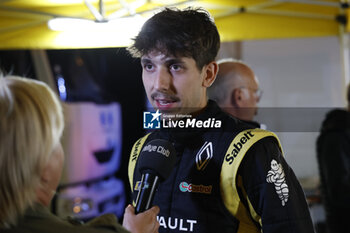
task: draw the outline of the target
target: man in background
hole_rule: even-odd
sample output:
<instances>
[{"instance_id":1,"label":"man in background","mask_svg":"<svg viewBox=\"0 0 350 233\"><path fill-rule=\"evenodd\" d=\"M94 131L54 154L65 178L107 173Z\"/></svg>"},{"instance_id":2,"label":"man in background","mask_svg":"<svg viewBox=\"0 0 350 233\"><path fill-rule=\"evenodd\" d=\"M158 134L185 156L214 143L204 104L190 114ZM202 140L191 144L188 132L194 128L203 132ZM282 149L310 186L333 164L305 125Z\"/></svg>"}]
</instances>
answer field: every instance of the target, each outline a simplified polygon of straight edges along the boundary
<instances>
[{"instance_id":1,"label":"man in background","mask_svg":"<svg viewBox=\"0 0 350 233\"><path fill-rule=\"evenodd\" d=\"M320 134L317 140L317 158L319 167L320 175L322 196L326 212L326 218L328 227L330 233L336 233L349 232L349 225L348 220L350 217L350 86L348 86L347 93L347 99L348 105L347 109L336 109L328 112L324 121L323 121Z\"/></svg>"},{"instance_id":2,"label":"man in background","mask_svg":"<svg viewBox=\"0 0 350 233\"><path fill-rule=\"evenodd\" d=\"M218 61L219 69L215 82L212 85L208 90L208 94L209 98L215 100L222 109L231 115L255 127L260 128L260 124L254 121L253 120L258 110L258 103L263 92L259 88L259 81L251 68L247 65L240 61L232 59L223 59Z\"/></svg>"}]
</instances>

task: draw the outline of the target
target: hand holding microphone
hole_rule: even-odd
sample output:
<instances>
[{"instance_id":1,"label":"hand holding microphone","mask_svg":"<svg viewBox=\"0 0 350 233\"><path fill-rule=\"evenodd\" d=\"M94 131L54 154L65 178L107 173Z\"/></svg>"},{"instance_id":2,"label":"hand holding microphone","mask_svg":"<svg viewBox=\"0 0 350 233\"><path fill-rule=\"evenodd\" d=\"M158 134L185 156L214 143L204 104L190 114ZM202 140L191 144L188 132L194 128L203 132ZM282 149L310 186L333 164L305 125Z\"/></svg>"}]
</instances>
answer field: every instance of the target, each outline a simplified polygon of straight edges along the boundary
<instances>
[{"instance_id":1,"label":"hand holding microphone","mask_svg":"<svg viewBox=\"0 0 350 233\"><path fill-rule=\"evenodd\" d=\"M158 233L158 230L160 225L158 221L157 220L157 216L159 212L159 207L155 206L154 206L150 209L142 213L135 215L135 209L132 205L128 205L125 210L123 223L123 227L125 228L132 233Z\"/></svg>"},{"instance_id":2,"label":"hand holding microphone","mask_svg":"<svg viewBox=\"0 0 350 233\"><path fill-rule=\"evenodd\" d=\"M153 199L156 191L160 182L164 181L170 174L175 164L176 160L176 152L174 146L168 141L161 139L156 139L151 141L143 147L140 156L138 160L138 166L139 170L142 175L141 182L139 186L139 191L136 199L135 214L139 213L149 209L152 205Z\"/></svg>"}]
</instances>

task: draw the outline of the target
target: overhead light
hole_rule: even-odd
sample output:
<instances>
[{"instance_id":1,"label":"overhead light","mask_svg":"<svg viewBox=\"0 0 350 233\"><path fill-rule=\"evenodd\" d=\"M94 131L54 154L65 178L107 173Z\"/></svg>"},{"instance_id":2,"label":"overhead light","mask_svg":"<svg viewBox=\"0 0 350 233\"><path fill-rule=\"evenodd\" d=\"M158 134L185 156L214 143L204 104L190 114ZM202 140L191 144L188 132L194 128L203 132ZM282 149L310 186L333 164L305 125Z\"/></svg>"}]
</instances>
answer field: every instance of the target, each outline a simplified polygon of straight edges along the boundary
<instances>
[{"instance_id":1,"label":"overhead light","mask_svg":"<svg viewBox=\"0 0 350 233\"><path fill-rule=\"evenodd\" d=\"M87 19L75 18L62 17L54 18L48 21L48 26L51 30L56 31L107 31L113 30L122 31L126 33L131 32L139 31L146 20L146 19L139 15L133 15L135 16L125 17L119 18L107 21L95 21Z\"/></svg>"},{"instance_id":2,"label":"overhead light","mask_svg":"<svg viewBox=\"0 0 350 233\"><path fill-rule=\"evenodd\" d=\"M51 30L56 31L62 31L81 30L85 30L94 25L94 21L86 19L70 18L58 17L60 18L54 18L49 20L48 22L48 26Z\"/></svg>"},{"instance_id":3,"label":"overhead light","mask_svg":"<svg viewBox=\"0 0 350 233\"><path fill-rule=\"evenodd\" d=\"M122 0L118 0L122 5L123 7L115 12L106 17L105 18L103 0L99 0L99 10L94 7L90 2L90 0L83 0L90 12L95 17L93 19L66 17L56 17L49 20L47 24L49 28L54 31L59 31L60 33L56 34L54 40L57 45L63 46L75 44L82 47L113 47L117 46L121 47L128 46L132 43L132 39L136 36L141 29L142 26L148 18L143 17L135 12L135 9L147 2L146 0L138 0L130 4Z\"/></svg>"}]
</instances>

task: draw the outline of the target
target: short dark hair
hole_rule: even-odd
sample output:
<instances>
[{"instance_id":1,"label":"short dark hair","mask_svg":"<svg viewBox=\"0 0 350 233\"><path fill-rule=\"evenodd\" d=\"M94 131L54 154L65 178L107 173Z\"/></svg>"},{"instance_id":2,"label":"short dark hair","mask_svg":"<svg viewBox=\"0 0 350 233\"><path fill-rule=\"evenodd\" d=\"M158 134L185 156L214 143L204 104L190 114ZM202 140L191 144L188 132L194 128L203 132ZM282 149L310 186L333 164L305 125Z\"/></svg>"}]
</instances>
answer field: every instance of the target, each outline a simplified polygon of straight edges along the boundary
<instances>
[{"instance_id":1,"label":"short dark hair","mask_svg":"<svg viewBox=\"0 0 350 233\"><path fill-rule=\"evenodd\" d=\"M190 8L187 8L183 10L166 8L164 10L151 17L143 26L140 32L134 40L134 44L127 49L133 57L140 57L152 51L153 50L160 51L165 54L176 56L181 56L190 57L194 59L198 68L201 69L204 65L208 64L212 61L214 61L220 47L220 37L215 24L207 11L201 8L194 9Z\"/></svg>"}]
</instances>

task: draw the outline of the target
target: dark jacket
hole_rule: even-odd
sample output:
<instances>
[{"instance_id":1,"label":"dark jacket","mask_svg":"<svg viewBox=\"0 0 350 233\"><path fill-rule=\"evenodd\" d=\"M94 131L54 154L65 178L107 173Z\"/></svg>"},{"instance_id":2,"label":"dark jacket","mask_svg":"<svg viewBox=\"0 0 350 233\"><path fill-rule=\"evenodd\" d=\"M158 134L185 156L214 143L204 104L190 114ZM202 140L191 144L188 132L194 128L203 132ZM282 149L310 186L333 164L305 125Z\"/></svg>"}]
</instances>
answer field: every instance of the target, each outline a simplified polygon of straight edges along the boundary
<instances>
[{"instance_id":1,"label":"dark jacket","mask_svg":"<svg viewBox=\"0 0 350 233\"><path fill-rule=\"evenodd\" d=\"M112 214L106 214L92 220L84 225L82 222L72 219L62 219L54 215L45 207L39 204L35 204L34 208L29 208L26 212L24 216L20 219L17 226L13 228L9 229L0 229L0 233L114 233L126 233L130 232L125 229L117 222L117 218Z\"/></svg>"},{"instance_id":2,"label":"dark jacket","mask_svg":"<svg viewBox=\"0 0 350 233\"><path fill-rule=\"evenodd\" d=\"M243 130L248 130L252 127L243 123L221 111L214 102L209 101L207 108L196 118L201 119L214 119L221 120L223 126L218 129L210 129L206 128L191 130L162 129L152 132L145 141L144 145L151 140L160 138L168 140L174 143L177 154L177 162L169 178L161 183L154 199L154 203L160 207L159 221L160 225L159 233L179 232L211 233L215 232L226 233L254 232L275 233L313 233L313 226L303 192L293 172L284 159L276 138L272 137L263 138L250 147L237 171L234 175L238 183L243 183L243 187L238 184L238 196L228 196L230 200L242 200L240 212L236 218L229 212L230 208L222 197L223 189L232 188L232 186L221 185L222 165L228 162L234 164L239 161L228 150L236 136ZM131 154L131 163L136 164L135 169L129 167L129 174L133 174L132 183L134 200L136 199L138 183L142 178L136 162L143 145L139 140L135 145ZM270 177L272 160L276 162L276 166L282 166L284 171L283 175L275 178ZM238 220L243 215L248 217L247 224ZM236 147L242 149L242 144Z\"/></svg>"},{"instance_id":3,"label":"dark jacket","mask_svg":"<svg viewBox=\"0 0 350 233\"><path fill-rule=\"evenodd\" d=\"M261 124L255 121L250 121L240 120L246 124L250 125L252 128L261 128Z\"/></svg>"},{"instance_id":4,"label":"dark jacket","mask_svg":"<svg viewBox=\"0 0 350 233\"><path fill-rule=\"evenodd\" d=\"M328 113L322 125L320 134L317 140L317 156L320 174L321 188L325 207L328 226L332 233L335 232L339 233L344 232L349 232L350 228L348 222L350 218L350 112L337 109L338 110L333 110Z\"/></svg>"}]
</instances>

